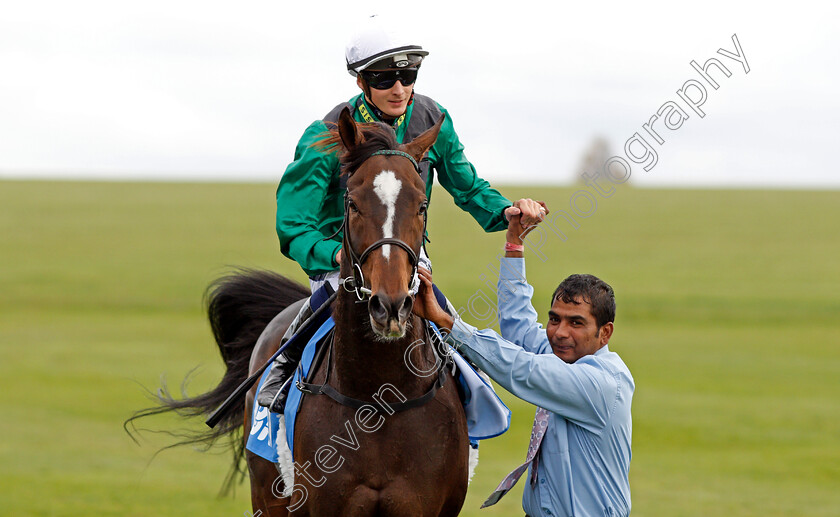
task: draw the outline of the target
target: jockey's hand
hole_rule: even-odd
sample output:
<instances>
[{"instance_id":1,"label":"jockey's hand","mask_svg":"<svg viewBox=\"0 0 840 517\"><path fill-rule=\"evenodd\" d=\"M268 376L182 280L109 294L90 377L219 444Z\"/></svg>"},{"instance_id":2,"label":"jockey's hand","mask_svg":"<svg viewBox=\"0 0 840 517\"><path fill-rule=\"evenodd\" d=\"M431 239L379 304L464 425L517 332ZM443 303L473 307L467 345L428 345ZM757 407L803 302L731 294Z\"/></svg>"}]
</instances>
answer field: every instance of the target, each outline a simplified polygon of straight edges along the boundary
<instances>
[{"instance_id":1,"label":"jockey's hand","mask_svg":"<svg viewBox=\"0 0 840 517\"><path fill-rule=\"evenodd\" d=\"M342 252L342 248L339 248L335 256L335 262L340 265L341 264Z\"/></svg>"},{"instance_id":2,"label":"jockey's hand","mask_svg":"<svg viewBox=\"0 0 840 517\"><path fill-rule=\"evenodd\" d=\"M432 286L432 273L424 267L418 267L418 274L420 281L420 286L413 305L413 312L420 317L432 322L441 329L446 329L451 330L454 322L453 318L440 307L434 294Z\"/></svg>"},{"instance_id":3,"label":"jockey's hand","mask_svg":"<svg viewBox=\"0 0 840 517\"><path fill-rule=\"evenodd\" d=\"M505 210L505 216L508 221L508 226L507 241L516 244L521 244L526 234L533 229L549 212L546 204L541 201L536 201L528 198L518 200L510 207Z\"/></svg>"}]
</instances>

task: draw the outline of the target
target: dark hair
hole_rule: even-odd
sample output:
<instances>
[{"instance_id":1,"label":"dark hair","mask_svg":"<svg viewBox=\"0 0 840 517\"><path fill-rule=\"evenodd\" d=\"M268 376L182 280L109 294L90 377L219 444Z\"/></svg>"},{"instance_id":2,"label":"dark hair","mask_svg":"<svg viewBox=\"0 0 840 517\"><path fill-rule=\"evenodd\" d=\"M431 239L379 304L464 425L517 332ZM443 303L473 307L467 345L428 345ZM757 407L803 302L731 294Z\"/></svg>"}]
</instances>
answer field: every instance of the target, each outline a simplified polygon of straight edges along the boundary
<instances>
[{"instance_id":1,"label":"dark hair","mask_svg":"<svg viewBox=\"0 0 840 517\"><path fill-rule=\"evenodd\" d=\"M340 161L343 165L342 173L353 173L369 158L373 152L384 150L395 150L399 148L394 130L386 124L379 122L356 124L362 135L362 141L350 150L344 149L338 129L338 124L331 122L326 122L328 130L321 135L321 139L312 146L318 149L329 150L338 145L341 150Z\"/></svg>"},{"instance_id":2,"label":"dark hair","mask_svg":"<svg viewBox=\"0 0 840 517\"><path fill-rule=\"evenodd\" d=\"M358 125L364 140L350 150L345 150L340 159L341 163L345 165L347 171L351 173L355 172L374 152L382 150L395 150L399 148L394 129L386 124L379 122Z\"/></svg>"},{"instance_id":3,"label":"dark hair","mask_svg":"<svg viewBox=\"0 0 840 517\"><path fill-rule=\"evenodd\" d=\"M599 328L609 322L614 322L616 307L613 289L604 281L592 275L586 274L574 274L567 277L557 288L552 296L551 305L559 298L566 303L578 303L576 299L581 298L592 306L591 311Z\"/></svg>"}]
</instances>

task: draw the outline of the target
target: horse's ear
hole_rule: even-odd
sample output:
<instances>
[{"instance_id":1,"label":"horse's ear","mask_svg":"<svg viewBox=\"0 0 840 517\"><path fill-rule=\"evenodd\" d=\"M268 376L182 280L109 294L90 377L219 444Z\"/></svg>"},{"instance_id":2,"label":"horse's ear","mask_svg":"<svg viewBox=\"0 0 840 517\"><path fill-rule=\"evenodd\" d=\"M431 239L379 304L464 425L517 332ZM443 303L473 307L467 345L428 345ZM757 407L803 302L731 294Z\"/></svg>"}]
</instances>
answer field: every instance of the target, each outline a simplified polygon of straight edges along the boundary
<instances>
[{"instance_id":1,"label":"horse's ear","mask_svg":"<svg viewBox=\"0 0 840 517\"><path fill-rule=\"evenodd\" d=\"M412 156L419 162L428 149L434 144L439 134L441 127L446 115L443 113L434 126L424 132L405 146L405 151Z\"/></svg>"},{"instance_id":2,"label":"horse's ear","mask_svg":"<svg viewBox=\"0 0 840 517\"><path fill-rule=\"evenodd\" d=\"M340 138L345 149L348 150L353 149L363 141L363 137L350 111L349 107L345 107L340 113L338 121L338 129Z\"/></svg>"}]
</instances>

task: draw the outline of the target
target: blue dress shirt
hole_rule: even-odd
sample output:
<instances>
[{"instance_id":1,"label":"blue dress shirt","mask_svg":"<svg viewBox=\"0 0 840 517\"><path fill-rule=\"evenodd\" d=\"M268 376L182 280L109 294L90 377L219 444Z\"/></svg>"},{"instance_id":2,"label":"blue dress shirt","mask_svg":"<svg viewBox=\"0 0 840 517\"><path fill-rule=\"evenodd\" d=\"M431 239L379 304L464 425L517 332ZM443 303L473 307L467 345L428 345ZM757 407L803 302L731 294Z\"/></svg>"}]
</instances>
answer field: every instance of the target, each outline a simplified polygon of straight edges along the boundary
<instances>
[{"instance_id":1,"label":"blue dress shirt","mask_svg":"<svg viewBox=\"0 0 840 517\"><path fill-rule=\"evenodd\" d=\"M537 321L537 314L531 303L533 288L526 282L524 259L502 257L499 282L499 317L502 336L491 330L478 330L457 318L447 339L502 387L518 397L551 412L548 427L540 449L536 483L531 484L531 472L519 482L526 482L523 497L523 509L530 516L628 516L631 506L628 472L631 455L631 403L635 385L629 370L620 357L606 346L570 365L553 354L545 330Z\"/></svg>"}]
</instances>

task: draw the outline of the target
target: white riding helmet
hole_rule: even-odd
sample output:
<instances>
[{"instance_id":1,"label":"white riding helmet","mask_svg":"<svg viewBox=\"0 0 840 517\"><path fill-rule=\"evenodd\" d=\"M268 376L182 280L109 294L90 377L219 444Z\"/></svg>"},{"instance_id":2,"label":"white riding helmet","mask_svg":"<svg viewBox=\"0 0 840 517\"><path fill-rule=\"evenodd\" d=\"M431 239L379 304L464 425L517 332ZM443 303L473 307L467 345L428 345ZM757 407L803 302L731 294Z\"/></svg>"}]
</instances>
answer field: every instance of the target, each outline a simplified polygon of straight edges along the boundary
<instances>
[{"instance_id":1,"label":"white riding helmet","mask_svg":"<svg viewBox=\"0 0 840 517\"><path fill-rule=\"evenodd\" d=\"M348 72L355 77L360 72L375 65L375 69L417 67L428 53L419 45L409 43L410 39L405 34L404 28L398 31L391 28L399 25L390 25L380 16L375 15L370 17L364 27L355 34L345 48L345 54Z\"/></svg>"}]
</instances>

